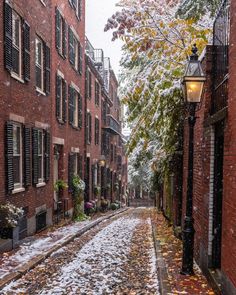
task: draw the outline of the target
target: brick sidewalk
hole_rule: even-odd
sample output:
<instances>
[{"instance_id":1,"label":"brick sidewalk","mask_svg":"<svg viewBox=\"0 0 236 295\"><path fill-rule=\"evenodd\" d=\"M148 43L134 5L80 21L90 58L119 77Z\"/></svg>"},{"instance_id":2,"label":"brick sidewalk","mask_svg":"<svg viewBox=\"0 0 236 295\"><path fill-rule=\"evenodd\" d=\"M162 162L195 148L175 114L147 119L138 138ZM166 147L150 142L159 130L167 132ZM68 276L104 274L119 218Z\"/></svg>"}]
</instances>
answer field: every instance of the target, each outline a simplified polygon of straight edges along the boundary
<instances>
[{"instance_id":1,"label":"brick sidewalk","mask_svg":"<svg viewBox=\"0 0 236 295\"><path fill-rule=\"evenodd\" d=\"M174 236L172 227L168 225L168 223L162 214L158 213L156 218L153 219L154 223L154 229L157 242L157 251L162 256L159 260L159 268L160 278L162 281L162 294L165 295L169 294L174 295L182 294L193 295L197 295L201 294L208 295L213 295L215 294L204 276L199 268L195 263L194 268L195 276L185 276L180 274L182 258L182 242Z\"/></svg>"},{"instance_id":2,"label":"brick sidewalk","mask_svg":"<svg viewBox=\"0 0 236 295\"><path fill-rule=\"evenodd\" d=\"M47 230L41 235L34 236L30 238L26 238L24 243L16 250L11 253L3 255L0 266L0 290L12 281L19 278L31 269L43 261L53 253L62 247L66 245L87 231L104 221L111 218L116 215L121 213L127 210L127 208L112 212L108 212L89 221L81 222L77 222L66 225L59 228L55 228L55 231L51 230Z\"/></svg>"}]
</instances>

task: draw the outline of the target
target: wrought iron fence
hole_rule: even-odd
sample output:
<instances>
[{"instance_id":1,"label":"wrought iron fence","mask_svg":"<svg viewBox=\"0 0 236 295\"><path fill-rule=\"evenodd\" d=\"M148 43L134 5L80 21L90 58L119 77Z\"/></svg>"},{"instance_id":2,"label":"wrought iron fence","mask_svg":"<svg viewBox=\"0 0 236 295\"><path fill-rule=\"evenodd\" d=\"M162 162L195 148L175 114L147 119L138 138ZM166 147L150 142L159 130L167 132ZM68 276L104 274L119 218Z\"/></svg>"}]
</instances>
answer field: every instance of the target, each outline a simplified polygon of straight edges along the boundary
<instances>
[{"instance_id":1,"label":"wrought iron fence","mask_svg":"<svg viewBox=\"0 0 236 295\"><path fill-rule=\"evenodd\" d=\"M227 106L228 88L228 77L229 57L228 53L229 47L230 20L229 6L230 8L229 0L224 0L216 18L214 23L213 38L213 90L212 109L212 113L215 113Z\"/></svg>"}]
</instances>

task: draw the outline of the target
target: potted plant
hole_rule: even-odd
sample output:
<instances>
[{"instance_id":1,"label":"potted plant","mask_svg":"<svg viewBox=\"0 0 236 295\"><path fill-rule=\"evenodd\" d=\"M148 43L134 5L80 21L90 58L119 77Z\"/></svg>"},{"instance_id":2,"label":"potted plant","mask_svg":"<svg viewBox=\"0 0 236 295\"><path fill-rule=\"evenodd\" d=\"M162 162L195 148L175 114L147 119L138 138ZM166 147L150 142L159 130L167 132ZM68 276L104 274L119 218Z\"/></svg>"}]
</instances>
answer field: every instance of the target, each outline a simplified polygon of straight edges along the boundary
<instances>
[{"instance_id":1,"label":"potted plant","mask_svg":"<svg viewBox=\"0 0 236 295\"><path fill-rule=\"evenodd\" d=\"M84 181L80 178L80 176L75 174L72 179L72 195L74 199L74 206L73 219L77 221L81 221L87 219L83 211L83 207L84 195L85 185Z\"/></svg>"},{"instance_id":2,"label":"potted plant","mask_svg":"<svg viewBox=\"0 0 236 295\"><path fill-rule=\"evenodd\" d=\"M106 186L106 187L108 191L111 187L110 183L109 182Z\"/></svg>"},{"instance_id":3,"label":"potted plant","mask_svg":"<svg viewBox=\"0 0 236 295\"><path fill-rule=\"evenodd\" d=\"M94 195L97 196L99 195L101 191L101 187L97 185L98 186L94 186Z\"/></svg>"},{"instance_id":4,"label":"potted plant","mask_svg":"<svg viewBox=\"0 0 236 295\"><path fill-rule=\"evenodd\" d=\"M54 190L58 193L63 190L67 188L68 187L66 182L64 180L60 179L58 179L54 184Z\"/></svg>"},{"instance_id":5,"label":"potted plant","mask_svg":"<svg viewBox=\"0 0 236 295\"><path fill-rule=\"evenodd\" d=\"M23 216L24 212L22 208L19 208L15 206L9 202L8 202L5 204L0 205L0 236L3 238L12 238L14 228L16 228L21 217Z\"/></svg>"},{"instance_id":6,"label":"potted plant","mask_svg":"<svg viewBox=\"0 0 236 295\"><path fill-rule=\"evenodd\" d=\"M101 197L101 211L104 212L108 209L108 202L105 198L104 200L104 197Z\"/></svg>"},{"instance_id":7,"label":"potted plant","mask_svg":"<svg viewBox=\"0 0 236 295\"><path fill-rule=\"evenodd\" d=\"M119 187L119 183L117 182L115 182L114 186L114 190L117 191L118 191Z\"/></svg>"}]
</instances>

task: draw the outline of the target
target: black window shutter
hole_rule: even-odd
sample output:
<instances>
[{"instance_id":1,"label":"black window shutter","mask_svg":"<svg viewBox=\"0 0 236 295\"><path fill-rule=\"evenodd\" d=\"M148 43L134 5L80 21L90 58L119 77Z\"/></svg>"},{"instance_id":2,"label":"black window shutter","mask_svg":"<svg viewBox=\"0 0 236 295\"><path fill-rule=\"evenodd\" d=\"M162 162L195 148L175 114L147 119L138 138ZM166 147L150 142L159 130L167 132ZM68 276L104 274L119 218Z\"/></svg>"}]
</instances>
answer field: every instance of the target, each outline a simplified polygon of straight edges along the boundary
<instances>
[{"instance_id":1,"label":"black window shutter","mask_svg":"<svg viewBox=\"0 0 236 295\"><path fill-rule=\"evenodd\" d=\"M72 153L70 153L68 159L68 187L70 191L71 191L73 187L72 184L73 186L72 180L73 182L74 170L73 172L74 166L74 165L76 158L75 160L76 155Z\"/></svg>"},{"instance_id":2,"label":"black window shutter","mask_svg":"<svg viewBox=\"0 0 236 295\"><path fill-rule=\"evenodd\" d=\"M63 18L63 32L62 47L62 53L64 57L65 59L67 55L67 33L68 27L66 22Z\"/></svg>"},{"instance_id":3,"label":"black window shutter","mask_svg":"<svg viewBox=\"0 0 236 295\"><path fill-rule=\"evenodd\" d=\"M90 113L89 114L89 141L91 144L92 136L92 117Z\"/></svg>"},{"instance_id":4,"label":"black window shutter","mask_svg":"<svg viewBox=\"0 0 236 295\"><path fill-rule=\"evenodd\" d=\"M6 125L6 149L5 153L6 157L6 185L7 193L11 193L14 188L13 169L13 126L12 122L7 122Z\"/></svg>"},{"instance_id":5,"label":"black window shutter","mask_svg":"<svg viewBox=\"0 0 236 295\"><path fill-rule=\"evenodd\" d=\"M58 120L60 117L60 112L61 96L61 77L58 75L56 75L56 116Z\"/></svg>"},{"instance_id":6,"label":"black window shutter","mask_svg":"<svg viewBox=\"0 0 236 295\"><path fill-rule=\"evenodd\" d=\"M92 96L92 76L90 70L89 72L89 96L90 100Z\"/></svg>"},{"instance_id":7,"label":"black window shutter","mask_svg":"<svg viewBox=\"0 0 236 295\"><path fill-rule=\"evenodd\" d=\"M31 147L31 130L29 127L25 127L24 130L24 183L25 187L27 187L31 185Z\"/></svg>"},{"instance_id":8,"label":"black window shutter","mask_svg":"<svg viewBox=\"0 0 236 295\"><path fill-rule=\"evenodd\" d=\"M23 31L23 65L24 79L25 81L29 81L30 79L30 27L28 23L26 22L24 22Z\"/></svg>"},{"instance_id":9,"label":"black window shutter","mask_svg":"<svg viewBox=\"0 0 236 295\"><path fill-rule=\"evenodd\" d=\"M51 67L50 62L51 64L50 59L50 49L45 43L44 45L44 50L45 60L44 58L45 62L45 90L46 94L49 94L50 92L50 73Z\"/></svg>"},{"instance_id":10,"label":"black window shutter","mask_svg":"<svg viewBox=\"0 0 236 295\"><path fill-rule=\"evenodd\" d=\"M45 181L48 182L50 178L50 133L49 131L45 131L45 149L44 162L45 166L44 164L45 172Z\"/></svg>"},{"instance_id":11,"label":"black window shutter","mask_svg":"<svg viewBox=\"0 0 236 295\"><path fill-rule=\"evenodd\" d=\"M69 50L68 48L69 52L69 60L72 65L75 65L75 56L74 47L74 43L73 38L74 40L73 33L70 27L68 29L68 42Z\"/></svg>"},{"instance_id":12,"label":"black window shutter","mask_svg":"<svg viewBox=\"0 0 236 295\"><path fill-rule=\"evenodd\" d=\"M82 128L83 116L83 111L82 107L83 109L82 101L82 97L79 93L78 96L78 127L81 128Z\"/></svg>"},{"instance_id":13,"label":"black window shutter","mask_svg":"<svg viewBox=\"0 0 236 295\"><path fill-rule=\"evenodd\" d=\"M85 96L87 100L88 98L88 88L89 90L88 84L89 80L88 79L88 74L89 70L88 72L88 67L86 67L85 80Z\"/></svg>"},{"instance_id":14,"label":"black window shutter","mask_svg":"<svg viewBox=\"0 0 236 295\"><path fill-rule=\"evenodd\" d=\"M78 66L79 74L82 75L83 69L83 49L80 43L81 42L78 42L79 52L79 64Z\"/></svg>"},{"instance_id":15,"label":"black window shutter","mask_svg":"<svg viewBox=\"0 0 236 295\"><path fill-rule=\"evenodd\" d=\"M69 122L72 126L74 123L74 110L75 106L74 103L75 91L73 87L69 86Z\"/></svg>"},{"instance_id":16,"label":"black window shutter","mask_svg":"<svg viewBox=\"0 0 236 295\"><path fill-rule=\"evenodd\" d=\"M62 104L63 102L62 109L62 116L63 122L66 122L67 120L67 84L65 80L62 80Z\"/></svg>"},{"instance_id":17,"label":"black window shutter","mask_svg":"<svg viewBox=\"0 0 236 295\"><path fill-rule=\"evenodd\" d=\"M32 167L33 173L33 184L37 184L38 182L38 164L39 166L38 157L38 129L34 128L32 130L32 153L33 163Z\"/></svg>"},{"instance_id":18,"label":"black window shutter","mask_svg":"<svg viewBox=\"0 0 236 295\"><path fill-rule=\"evenodd\" d=\"M61 44L61 20L62 22L61 17L61 15L58 9L56 7L56 23L55 21L56 27L56 47L59 51L61 48L60 49Z\"/></svg>"},{"instance_id":19,"label":"black window shutter","mask_svg":"<svg viewBox=\"0 0 236 295\"><path fill-rule=\"evenodd\" d=\"M97 142L97 118L95 118L95 129L94 136L95 134L94 138L94 142L96 146Z\"/></svg>"},{"instance_id":20,"label":"black window shutter","mask_svg":"<svg viewBox=\"0 0 236 295\"><path fill-rule=\"evenodd\" d=\"M81 21L82 15L82 0L77 0L78 2L78 17Z\"/></svg>"},{"instance_id":21,"label":"black window shutter","mask_svg":"<svg viewBox=\"0 0 236 295\"><path fill-rule=\"evenodd\" d=\"M83 159L82 155L79 154L78 157L78 174L82 180L83 177Z\"/></svg>"},{"instance_id":22,"label":"black window shutter","mask_svg":"<svg viewBox=\"0 0 236 295\"><path fill-rule=\"evenodd\" d=\"M97 120L97 144L99 144L100 140L100 123L98 119Z\"/></svg>"},{"instance_id":23,"label":"black window shutter","mask_svg":"<svg viewBox=\"0 0 236 295\"><path fill-rule=\"evenodd\" d=\"M12 9L5 1L4 6L4 54L5 68L9 71L13 70L12 69Z\"/></svg>"}]
</instances>

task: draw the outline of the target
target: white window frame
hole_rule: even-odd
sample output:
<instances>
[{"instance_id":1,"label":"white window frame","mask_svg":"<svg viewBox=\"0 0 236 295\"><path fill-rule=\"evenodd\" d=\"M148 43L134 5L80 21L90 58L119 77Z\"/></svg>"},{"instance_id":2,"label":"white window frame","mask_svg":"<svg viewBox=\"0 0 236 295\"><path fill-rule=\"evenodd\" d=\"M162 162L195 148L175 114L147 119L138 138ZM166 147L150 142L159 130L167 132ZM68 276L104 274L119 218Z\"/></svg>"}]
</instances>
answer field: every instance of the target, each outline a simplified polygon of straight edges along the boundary
<instances>
[{"instance_id":1,"label":"white window frame","mask_svg":"<svg viewBox=\"0 0 236 295\"><path fill-rule=\"evenodd\" d=\"M41 163L41 175L38 175L38 184L43 184L45 183L45 179L44 164L44 160L45 146L44 148L45 144L44 145L45 141L45 137L44 130L40 129L39 131L38 129L38 159L41 155L42 160ZM40 155L39 150L39 144L40 142L39 137L42 136L42 140L41 142L42 146L41 147L42 152Z\"/></svg>"},{"instance_id":2,"label":"white window frame","mask_svg":"<svg viewBox=\"0 0 236 295\"><path fill-rule=\"evenodd\" d=\"M16 11L12 10L12 44L13 48L17 50L19 53L19 60L18 64L19 68L19 73L16 73L12 68L11 75L17 79L23 80L22 79L22 42L22 20L20 16ZM19 26L18 24L19 33L19 37L18 35L19 41L19 45L15 44L14 39L15 26L14 25L14 20L18 20L17 19L19 20Z\"/></svg>"},{"instance_id":3,"label":"white window frame","mask_svg":"<svg viewBox=\"0 0 236 295\"><path fill-rule=\"evenodd\" d=\"M46 6L45 0L39 0L43 5L43 6L47 7Z\"/></svg>"},{"instance_id":4,"label":"white window frame","mask_svg":"<svg viewBox=\"0 0 236 295\"><path fill-rule=\"evenodd\" d=\"M73 44L75 56L75 62L74 67L76 71L78 71L79 57L79 42L76 36L72 30L73 34Z\"/></svg>"},{"instance_id":5,"label":"white window frame","mask_svg":"<svg viewBox=\"0 0 236 295\"><path fill-rule=\"evenodd\" d=\"M23 187L23 152L22 147L23 149L22 140L22 125L17 123L13 123L13 158L17 156L18 157L20 157L19 174L20 178L20 182L18 183L14 182L14 189L13 193L15 190L22 189ZM15 154L14 151L14 129L16 128L20 128L20 152L19 154Z\"/></svg>"},{"instance_id":6,"label":"white window frame","mask_svg":"<svg viewBox=\"0 0 236 295\"><path fill-rule=\"evenodd\" d=\"M36 36L35 41L35 66L36 66L41 69L41 88L36 85L36 90L41 93L45 95L44 88L44 69L45 71L44 66L44 43L42 39L40 37ZM41 53L41 63L40 65L37 61L36 55L37 47L37 42L41 43L42 48ZM37 84L37 81L36 82Z\"/></svg>"},{"instance_id":7,"label":"white window frame","mask_svg":"<svg viewBox=\"0 0 236 295\"><path fill-rule=\"evenodd\" d=\"M76 94L74 98L75 102L74 100L74 120L73 125L76 127L78 127L79 121L78 123L78 118L79 112L78 114L79 100L78 102L79 96L79 92L78 94L77 89L75 93L76 93Z\"/></svg>"}]
</instances>

